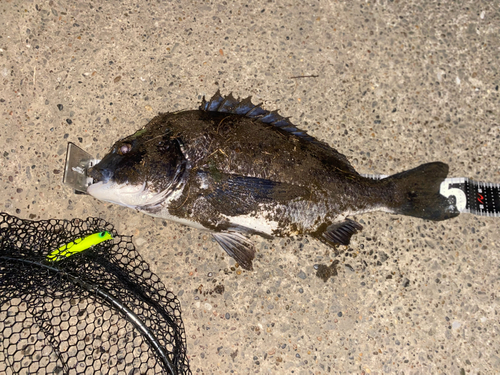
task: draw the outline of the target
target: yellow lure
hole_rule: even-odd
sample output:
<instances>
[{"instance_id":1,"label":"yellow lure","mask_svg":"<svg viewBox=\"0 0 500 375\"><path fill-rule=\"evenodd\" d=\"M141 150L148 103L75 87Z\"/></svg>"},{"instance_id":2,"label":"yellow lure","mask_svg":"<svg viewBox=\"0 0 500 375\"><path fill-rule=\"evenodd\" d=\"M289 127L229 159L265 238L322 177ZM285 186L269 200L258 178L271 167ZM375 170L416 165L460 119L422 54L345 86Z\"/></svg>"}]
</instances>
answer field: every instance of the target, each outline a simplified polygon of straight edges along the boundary
<instances>
[{"instance_id":1,"label":"yellow lure","mask_svg":"<svg viewBox=\"0 0 500 375\"><path fill-rule=\"evenodd\" d=\"M113 238L107 230L103 232L95 233L82 238L79 238L69 243L62 246L56 250L53 251L46 257L48 261L56 262L68 257L72 256L73 254L81 252L104 241L109 240Z\"/></svg>"}]
</instances>

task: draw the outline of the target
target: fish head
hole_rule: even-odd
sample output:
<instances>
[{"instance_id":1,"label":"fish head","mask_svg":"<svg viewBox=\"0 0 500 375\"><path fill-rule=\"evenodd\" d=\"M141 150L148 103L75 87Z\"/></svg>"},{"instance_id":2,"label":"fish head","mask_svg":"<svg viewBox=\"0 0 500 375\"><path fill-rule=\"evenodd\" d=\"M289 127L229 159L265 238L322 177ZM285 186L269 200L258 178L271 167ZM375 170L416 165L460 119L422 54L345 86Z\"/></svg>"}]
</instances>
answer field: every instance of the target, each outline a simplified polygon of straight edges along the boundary
<instances>
[{"instance_id":1,"label":"fish head","mask_svg":"<svg viewBox=\"0 0 500 375\"><path fill-rule=\"evenodd\" d=\"M182 143L179 138L172 137L167 131L160 135L154 134L146 129L142 129L130 136L116 142L100 162L88 170L88 175L94 179L94 183L88 187L87 192L97 199L144 211L148 211L152 213L159 208L172 193L181 189L184 182L187 161L182 151Z\"/></svg>"}]
</instances>

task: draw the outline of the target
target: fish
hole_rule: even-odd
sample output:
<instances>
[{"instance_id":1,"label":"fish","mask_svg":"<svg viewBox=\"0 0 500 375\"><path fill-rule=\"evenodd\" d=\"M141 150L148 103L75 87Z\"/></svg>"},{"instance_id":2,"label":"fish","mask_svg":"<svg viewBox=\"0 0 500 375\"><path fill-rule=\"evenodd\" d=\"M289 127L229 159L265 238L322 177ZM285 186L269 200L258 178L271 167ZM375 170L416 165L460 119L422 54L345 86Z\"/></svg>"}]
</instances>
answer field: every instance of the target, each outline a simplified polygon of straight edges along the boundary
<instances>
[{"instance_id":1,"label":"fish","mask_svg":"<svg viewBox=\"0 0 500 375\"><path fill-rule=\"evenodd\" d=\"M108 231L104 231L89 235L85 237L76 239L62 246L48 254L46 258L48 262L57 262L62 260L75 254L86 250L93 246L105 241L113 239L112 235Z\"/></svg>"},{"instance_id":2,"label":"fish","mask_svg":"<svg viewBox=\"0 0 500 375\"><path fill-rule=\"evenodd\" d=\"M349 244L352 236L363 229L362 225L353 219L354 215L372 211L381 211L437 221L453 218L459 214L455 205L439 192L441 183L448 175L448 165L441 162L433 162L377 180L361 176L341 153L292 124L290 120L273 111L265 110L261 104L253 104L250 97L240 100L231 95L222 96L219 90L207 102L204 96L198 110L161 113L133 134L117 141L99 163L88 169L88 175L94 180L86 191L96 199L121 205L150 215L211 232L214 239L243 269L252 270L256 249L250 237L257 234L265 238L309 235L334 248Z\"/></svg>"}]
</instances>

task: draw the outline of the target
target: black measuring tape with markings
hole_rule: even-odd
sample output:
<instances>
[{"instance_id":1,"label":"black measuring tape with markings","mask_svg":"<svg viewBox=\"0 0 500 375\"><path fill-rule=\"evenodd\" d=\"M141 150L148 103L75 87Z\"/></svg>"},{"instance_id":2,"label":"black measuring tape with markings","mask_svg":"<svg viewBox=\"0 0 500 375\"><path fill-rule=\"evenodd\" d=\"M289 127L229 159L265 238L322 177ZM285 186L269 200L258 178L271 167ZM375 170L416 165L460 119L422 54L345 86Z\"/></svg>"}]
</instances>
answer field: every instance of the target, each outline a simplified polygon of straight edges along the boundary
<instances>
[{"instance_id":1,"label":"black measuring tape with markings","mask_svg":"<svg viewBox=\"0 0 500 375\"><path fill-rule=\"evenodd\" d=\"M469 213L484 216L489 216L496 217L500 216L500 184L496 184L485 182L480 182L472 180L468 178L447 178L441 183L440 190L441 194L451 199L455 198L455 204L458 210L462 213Z\"/></svg>"},{"instance_id":2,"label":"black measuring tape with markings","mask_svg":"<svg viewBox=\"0 0 500 375\"><path fill-rule=\"evenodd\" d=\"M475 181L471 179L462 177L456 178L447 178L440 184L440 194L448 198L451 204L455 205L457 209L461 213L469 213L482 216L496 217L500 217L500 184L496 184L492 183ZM361 174L364 177L375 179L382 179L388 177L387 175Z\"/></svg>"}]
</instances>

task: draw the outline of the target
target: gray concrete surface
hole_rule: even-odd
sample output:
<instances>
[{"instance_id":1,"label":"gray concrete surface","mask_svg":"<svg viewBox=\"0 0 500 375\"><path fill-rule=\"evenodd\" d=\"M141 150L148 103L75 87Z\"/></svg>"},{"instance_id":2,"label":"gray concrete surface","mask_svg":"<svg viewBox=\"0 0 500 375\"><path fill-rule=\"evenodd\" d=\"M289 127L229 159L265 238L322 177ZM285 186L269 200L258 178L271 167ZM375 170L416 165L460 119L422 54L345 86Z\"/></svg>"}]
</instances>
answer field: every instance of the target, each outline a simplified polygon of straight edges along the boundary
<instances>
[{"instance_id":1,"label":"gray concrete surface","mask_svg":"<svg viewBox=\"0 0 500 375\"><path fill-rule=\"evenodd\" d=\"M254 237L259 250L253 272L240 272L207 233L141 215L131 210L99 202L88 196L76 195L61 183L67 141L71 141L101 158L115 140L132 133L159 112L196 108L203 95L211 96L217 89L243 97L251 95L269 109L279 109L300 127L344 153L360 173L394 173L437 159L450 164L450 176L500 183L499 167L500 2L496 1L239 1L5 1L0 1L0 183L2 211L24 218L41 219L98 216L113 223L120 233L133 235L138 249L167 286L181 299L192 373L373 374L500 374L500 258L499 251L500 219L465 215L439 223L381 213L358 215L365 228L339 256L313 238L266 240ZM328 264L339 259L338 275L325 282L316 277L314 264ZM222 294L213 291L219 284L225 288Z\"/></svg>"}]
</instances>

